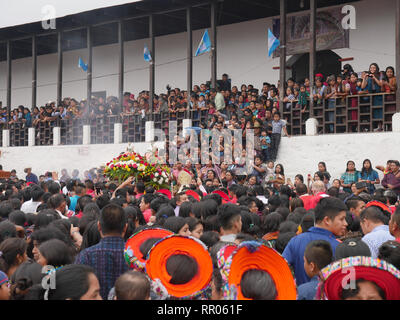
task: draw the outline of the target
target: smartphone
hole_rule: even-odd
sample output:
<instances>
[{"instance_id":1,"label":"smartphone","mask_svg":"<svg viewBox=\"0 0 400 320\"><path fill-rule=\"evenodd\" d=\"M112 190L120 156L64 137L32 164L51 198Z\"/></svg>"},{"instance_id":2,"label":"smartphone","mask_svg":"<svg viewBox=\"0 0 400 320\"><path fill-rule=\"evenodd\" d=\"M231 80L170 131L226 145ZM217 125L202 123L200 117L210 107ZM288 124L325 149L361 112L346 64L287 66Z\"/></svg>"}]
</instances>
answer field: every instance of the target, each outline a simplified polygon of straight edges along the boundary
<instances>
[{"instance_id":1,"label":"smartphone","mask_svg":"<svg viewBox=\"0 0 400 320\"><path fill-rule=\"evenodd\" d=\"M97 195L99 195L101 192L101 188L100 187L96 187L95 190Z\"/></svg>"}]
</instances>

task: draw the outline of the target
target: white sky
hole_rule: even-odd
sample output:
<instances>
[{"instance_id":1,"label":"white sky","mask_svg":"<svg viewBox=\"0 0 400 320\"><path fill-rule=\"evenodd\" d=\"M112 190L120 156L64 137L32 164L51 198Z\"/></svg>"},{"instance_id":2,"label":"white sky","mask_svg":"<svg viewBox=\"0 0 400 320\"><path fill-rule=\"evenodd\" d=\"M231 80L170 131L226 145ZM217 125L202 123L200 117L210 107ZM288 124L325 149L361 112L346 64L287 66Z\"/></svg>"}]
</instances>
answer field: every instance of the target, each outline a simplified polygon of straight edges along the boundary
<instances>
[{"instance_id":1,"label":"white sky","mask_svg":"<svg viewBox=\"0 0 400 320\"><path fill-rule=\"evenodd\" d=\"M133 2L142 1L140 0L0 0L0 13L1 11L0 28L1 28L24 24L41 21L45 19L46 13L48 14L50 11L43 13L42 9L47 6L53 6L55 10L55 14L57 18L69 15L105 7L109 7Z\"/></svg>"}]
</instances>

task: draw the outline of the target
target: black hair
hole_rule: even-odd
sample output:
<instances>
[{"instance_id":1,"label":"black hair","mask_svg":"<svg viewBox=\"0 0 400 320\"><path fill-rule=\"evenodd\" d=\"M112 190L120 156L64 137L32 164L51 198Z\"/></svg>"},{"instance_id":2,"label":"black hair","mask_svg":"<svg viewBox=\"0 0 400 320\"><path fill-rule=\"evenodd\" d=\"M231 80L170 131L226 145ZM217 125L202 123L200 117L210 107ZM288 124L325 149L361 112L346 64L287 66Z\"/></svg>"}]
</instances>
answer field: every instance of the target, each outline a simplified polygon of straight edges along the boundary
<instances>
[{"instance_id":1,"label":"black hair","mask_svg":"<svg viewBox=\"0 0 400 320\"><path fill-rule=\"evenodd\" d=\"M307 186L303 183L301 183L296 185L296 193L299 197L300 196L307 193Z\"/></svg>"},{"instance_id":2,"label":"black hair","mask_svg":"<svg viewBox=\"0 0 400 320\"><path fill-rule=\"evenodd\" d=\"M188 201L182 203L179 209L179 216L185 218L190 217L190 213L192 212L192 203Z\"/></svg>"},{"instance_id":3,"label":"black hair","mask_svg":"<svg viewBox=\"0 0 400 320\"><path fill-rule=\"evenodd\" d=\"M290 212L288 207L281 206L279 207L275 210L275 211L280 214L283 218L285 221L289 215Z\"/></svg>"},{"instance_id":4,"label":"black hair","mask_svg":"<svg viewBox=\"0 0 400 320\"><path fill-rule=\"evenodd\" d=\"M104 194L102 195L96 199L96 203L98 206L101 211L105 206L109 204L110 200L110 196L108 194Z\"/></svg>"},{"instance_id":5,"label":"black hair","mask_svg":"<svg viewBox=\"0 0 400 320\"><path fill-rule=\"evenodd\" d=\"M33 285L40 284L44 275L42 272L42 266L34 261L32 260L28 260L20 265L12 275L10 279L11 286L10 287L10 300L24 300L30 289Z\"/></svg>"},{"instance_id":6,"label":"black hair","mask_svg":"<svg viewBox=\"0 0 400 320\"><path fill-rule=\"evenodd\" d=\"M282 254L287 245L292 238L296 236L296 233L294 232L286 232L284 233L280 232L278 237L275 243L275 248L278 252Z\"/></svg>"},{"instance_id":7,"label":"black hair","mask_svg":"<svg viewBox=\"0 0 400 320\"><path fill-rule=\"evenodd\" d=\"M50 209L55 209L59 207L62 203L66 201L63 195L58 193L59 194L54 194L48 199L47 204Z\"/></svg>"},{"instance_id":8,"label":"black hair","mask_svg":"<svg viewBox=\"0 0 400 320\"><path fill-rule=\"evenodd\" d=\"M218 202L214 199L202 199L202 201L193 204L192 206L193 214L194 212L196 218L200 218L200 216L203 221L206 220L209 216L216 215L218 212Z\"/></svg>"},{"instance_id":9,"label":"black hair","mask_svg":"<svg viewBox=\"0 0 400 320\"><path fill-rule=\"evenodd\" d=\"M326 266L332 262L333 255L332 248L329 242L325 240L315 240L308 243L305 249L304 254L305 259L309 263L314 263L319 270L322 270Z\"/></svg>"},{"instance_id":10,"label":"black hair","mask_svg":"<svg viewBox=\"0 0 400 320\"><path fill-rule=\"evenodd\" d=\"M127 223L127 218L125 213L122 207L113 204L109 204L102 209L99 219L100 226L103 234L105 235L111 233L115 233L122 234Z\"/></svg>"},{"instance_id":11,"label":"black hair","mask_svg":"<svg viewBox=\"0 0 400 320\"><path fill-rule=\"evenodd\" d=\"M332 220L341 212L343 211L347 211L347 208L345 204L340 200L336 198L328 197L321 199L315 208L315 219L316 223L320 222L326 217L327 217Z\"/></svg>"},{"instance_id":12,"label":"black hair","mask_svg":"<svg viewBox=\"0 0 400 320\"><path fill-rule=\"evenodd\" d=\"M198 266L196 261L191 257L187 255L183 254L178 254L170 256L167 260L166 265L166 269L168 273L171 277L169 283L178 285L180 284L184 284L190 281L197 274L198 270Z\"/></svg>"},{"instance_id":13,"label":"black hair","mask_svg":"<svg viewBox=\"0 0 400 320\"><path fill-rule=\"evenodd\" d=\"M0 257L0 270L7 274L9 269L13 266L17 264L17 255L22 256L26 253L27 245L26 240L19 238L9 238L0 243L0 250L2 253Z\"/></svg>"},{"instance_id":14,"label":"black hair","mask_svg":"<svg viewBox=\"0 0 400 320\"><path fill-rule=\"evenodd\" d=\"M292 221L285 221L281 223L279 227L279 232L282 233L290 232L294 232L296 233L298 229L298 224Z\"/></svg>"},{"instance_id":15,"label":"black hair","mask_svg":"<svg viewBox=\"0 0 400 320\"><path fill-rule=\"evenodd\" d=\"M51 209L45 209L38 213L35 220L35 230L48 226L51 222L55 220L60 219L60 217L57 212Z\"/></svg>"},{"instance_id":16,"label":"black hair","mask_svg":"<svg viewBox=\"0 0 400 320\"><path fill-rule=\"evenodd\" d=\"M9 238L15 238L17 235L16 229L14 224L6 220L0 223L0 243Z\"/></svg>"},{"instance_id":17,"label":"black hair","mask_svg":"<svg viewBox=\"0 0 400 320\"><path fill-rule=\"evenodd\" d=\"M80 298L88 292L90 286L89 283L89 275L95 275L94 269L86 265L76 264L71 264L57 270L55 275L57 280L55 289L49 288L47 300L64 300L68 299L73 300L80 300ZM32 287L27 297L32 300L44 300L45 290L40 283Z\"/></svg>"},{"instance_id":18,"label":"black hair","mask_svg":"<svg viewBox=\"0 0 400 320\"><path fill-rule=\"evenodd\" d=\"M163 226L164 228L173 232L176 234L180 233L179 232L187 223L186 219L181 217L172 216L168 218L167 218L164 223Z\"/></svg>"},{"instance_id":19,"label":"black hair","mask_svg":"<svg viewBox=\"0 0 400 320\"><path fill-rule=\"evenodd\" d=\"M240 216L240 210L237 205L232 204L228 203L221 206L218 210L218 220L220 221L221 227L225 230L230 230L233 226L234 221Z\"/></svg>"},{"instance_id":20,"label":"black hair","mask_svg":"<svg viewBox=\"0 0 400 320\"><path fill-rule=\"evenodd\" d=\"M360 289L359 286L360 282L361 283L369 281L361 278L357 279L355 282L356 289L352 289L351 286L347 289L343 289L341 293L341 299L343 300L354 297L355 296L358 294ZM375 282L371 281L369 282L372 282L374 286L378 292L379 296L384 300L386 300L386 296L384 290L378 286Z\"/></svg>"},{"instance_id":21,"label":"black hair","mask_svg":"<svg viewBox=\"0 0 400 320\"><path fill-rule=\"evenodd\" d=\"M283 222L283 217L278 213L274 212L264 216L263 215L262 230L264 234L266 234L271 232L275 232L279 230L279 227L282 222Z\"/></svg>"},{"instance_id":22,"label":"black hair","mask_svg":"<svg viewBox=\"0 0 400 320\"><path fill-rule=\"evenodd\" d=\"M275 300L277 296L277 290L274 281L271 277L268 272L262 270L254 269L250 269L243 274L240 282L240 286L243 296L249 299L258 300Z\"/></svg>"},{"instance_id":23,"label":"black hair","mask_svg":"<svg viewBox=\"0 0 400 320\"><path fill-rule=\"evenodd\" d=\"M46 260L48 265L55 266L53 267L58 267L70 264L74 261L69 248L63 241L56 239L52 239L47 241L46 241L40 245L38 249L40 253Z\"/></svg>"},{"instance_id":24,"label":"black hair","mask_svg":"<svg viewBox=\"0 0 400 320\"><path fill-rule=\"evenodd\" d=\"M82 214L82 216L84 216L90 213L92 213L98 217L100 216L101 211L97 204L92 202L91 203L87 203L84 207Z\"/></svg>"},{"instance_id":25,"label":"black hair","mask_svg":"<svg viewBox=\"0 0 400 320\"><path fill-rule=\"evenodd\" d=\"M400 269L400 242L390 240L385 242L379 247L379 250L378 259L384 260L393 265L398 269Z\"/></svg>"},{"instance_id":26,"label":"black hair","mask_svg":"<svg viewBox=\"0 0 400 320\"><path fill-rule=\"evenodd\" d=\"M295 225L300 225L301 221L302 221L303 215L302 215L298 213L290 213L287 218L286 221L292 221L297 224Z\"/></svg>"},{"instance_id":27,"label":"black hair","mask_svg":"<svg viewBox=\"0 0 400 320\"><path fill-rule=\"evenodd\" d=\"M162 204L158 210L156 214L156 223L161 226L163 226L166 220L171 217L175 217L175 212L172 206L168 204Z\"/></svg>"},{"instance_id":28,"label":"black hair","mask_svg":"<svg viewBox=\"0 0 400 320\"><path fill-rule=\"evenodd\" d=\"M386 216L383 212L376 207L374 205L363 210L360 215L360 221L362 221L366 219L371 221L375 223L379 223L380 222L387 225L389 223L390 217Z\"/></svg>"},{"instance_id":29,"label":"black hair","mask_svg":"<svg viewBox=\"0 0 400 320\"><path fill-rule=\"evenodd\" d=\"M144 241L140 246L139 249L142 255L143 259L147 260L147 256L149 252L154 245L156 243L163 238L152 237L154 238L149 238Z\"/></svg>"},{"instance_id":30,"label":"black hair","mask_svg":"<svg viewBox=\"0 0 400 320\"><path fill-rule=\"evenodd\" d=\"M80 249L81 251L99 243L101 239L101 235L98 229L98 225L97 220L92 220L87 224L84 232L82 236L82 241Z\"/></svg>"},{"instance_id":31,"label":"black hair","mask_svg":"<svg viewBox=\"0 0 400 320\"><path fill-rule=\"evenodd\" d=\"M148 278L142 273L137 271L129 270L118 278L115 283L115 292L117 300L143 300L147 299L150 295L150 282Z\"/></svg>"},{"instance_id":32,"label":"black hair","mask_svg":"<svg viewBox=\"0 0 400 320\"><path fill-rule=\"evenodd\" d=\"M157 196L151 201L150 206L150 207L154 212L158 212L159 208L164 204L168 204L169 202L166 197L161 196Z\"/></svg>"},{"instance_id":33,"label":"black hair","mask_svg":"<svg viewBox=\"0 0 400 320\"><path fill-rule=\"evenodd\" d=\"M205 231L200 238L200 240L208 247L206 248L210 248L215 244L220 241L220 237L217 231Z\"/></svg>"},{"instance_id":34,"label":"black hair","mask_svg":"<svg viewBox=\"0 0 400 320\"><path fill-rule=\"evenodd\" d=\"M199 224L203 225L202 221L198 219L191 217L186 217L185 220L189 227L189 230L192 232Z\"/></svg>"},{"instance_id":35,"label":"black hair","mask_svg":"<svg viewBox=\"0 0 400 320\"><path fill-rule=\"evenodd\" d=\"M22 226L22 227L25 225L26 219L25 213L19 210L14 210L16 211L12 211L9 216L9 221L15 224L15 225Z\"/></svg>"},{"instance_id":36,"label":"black hair","mask_svg":"<svg viewBox=\"0 0 400 320\"><path fill-rule=\"evenodd\" d=\"M0 202L0 218L4 219L8 219L9 215L13 210L14 212L14 208L11 202L12 201L7 200L6 201Z\"/></svg>"},{"instance_id":37,"label":"black hair","mask_svg":"<svg viewBox=\"0 0 400 320\"><path fill-rule=\"evenodd\" d=\"M53 239L58 239L65 242L66 244L68 243L68 239L66 239L65 234L55 227L49 226L46 227L42 228L34 231L31 236L32 242L35 241L40 245L46 241Z\"/></svg>"},{"instance_id":38,"label":"black hair","mask_svg":"<svg viewBox=\"0 0 400 320\"><path fill-rule=\"evenodd\" d=\"M43 189L37 186L33 187L32 186L31 193L32 197L32 201L35 202L40 201L44 194L44 193Z\"/></svg>"},{"instance_id":39,"label":"black hair","mask_svg":"<svg viewBox=\"0 0 400 320\"><path fill-rule=\"evenodd\" d=\"M75 212L79 212L84 210L85 206L91 203L93 203L93 200L91 196L89 195L85 195L81 197L77 200L76 208L75 206Z\"/></svg>"},{"instance_id":40,"label":"black hair","mask_svg":"<svg viewBox=\"0 0 400 320\"><path fill-rule=\"evenodd\" d=\"M60 185L57 183L53 181L49 181L45 184L47 184L47 188L48 192L52 194L53 195L60 194Z\"/></svg>"},{"instance_id":41,"label":"black hair","mask_svg":"<svg viewBox=\"0 0 400 320\"><path fill-rule=\"evenodd\" d=\"M310 228L314 226L315 222L314 217L314 213L312 212L310 212L303 216L303 217L300 223L301 229L302 229L302 233L307 232Z\"/></svg>"}]
</instances>

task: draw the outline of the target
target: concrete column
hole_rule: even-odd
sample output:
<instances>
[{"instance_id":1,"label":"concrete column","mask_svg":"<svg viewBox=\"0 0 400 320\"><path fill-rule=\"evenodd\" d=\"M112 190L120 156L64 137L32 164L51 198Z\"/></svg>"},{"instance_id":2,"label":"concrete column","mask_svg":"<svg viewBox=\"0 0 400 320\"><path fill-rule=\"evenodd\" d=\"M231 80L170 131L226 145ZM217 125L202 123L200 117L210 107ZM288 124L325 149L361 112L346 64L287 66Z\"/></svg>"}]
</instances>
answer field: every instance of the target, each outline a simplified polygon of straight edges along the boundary
<instances>
[{"instance_id":1,"label":"concrete column","mask_svg":"<svg viewBox=\"0 0 400 320\"><path fill-rule=\"evenodd\" d=\"M306 122L305 127L306 125L306 135L309 136L314 136L318 134L318 123L317 119L313 118L309 118Z\"/></svg>"},{"instance_id":2,"label":"concrete column","mask_svg":"<svg viewBox=\"0 0 400 320\"><path fill-rule=\"evenodd\" d=\"M184 138L189 135L190 135L190 132L187 130L184 129L192 127L192 119L183 119L182 127L183 129L183 136Z\"/></svg>"},{"instance_id":3,"label":"concrete column","mask_svg":"<svg viewBox=\"0 0 400 320\"><path fill-rule=\"evenodd\" d=\"M122 138L122 123L115 123L114 126L114 144L121 144L123 139Z\"/></svg>"},{"instance_id":4,"label":"concrete column","mask_svg":"<svg viewBox=\"0 0 400 320\"><path fill-rule=\"evenodd\" d=\"M9 147L10 145L10 130L8 129L4 129L2 133L2 143L3 147Z\"/></svg>"},{"instance_id":5,"label":"concrete column","mask_svg":"<svg viewBox=\"0 0 400 320\"><path fill-rule=\"evenodd\" d=\"M56 146L60 145L61 141L61 128L59 127L54 127L53 130L53 145Z\"/></svg>"},{"instance_id":6,"label":"concrete column","mask_svg":"<svg viewBox=\"0 0 400 320\"><path fill-rule=\"evenodd\" d=\"M84 125L83 128L83 145L89 145L90 143L90 139L91 141L90 137L91 131L90 125Z\"/></svg>"},{"instance_id":7,"label":"concrete column","mask_svg":"<svg viewBox=\"0 0 400 320\"><path fill-rule=\"evenodd\" d=\"M398 112L394 114L392 118L392 131L395 132L400 132L400 113ZM4 130L3 133L4 135Z\"/></svg>"},{"instance_id":8,"label":"concrete column","mask_svg":"<svg viewBox=\"0 0 400 320\"><path fill-rule=\"evenodd\" d=\"M145 126L145 142L153 142L154 140L154 121L146 121Z\"/></svg>"},{"instance_id":9,"label":"concrete column","mask_svg":"<svg viewBox=\"0 0 400 320\"><path fill-rule=\"evenodd\" d=\"M35 146L35 128L28 128L28 146Z\"/></svg>"}]
</instances>

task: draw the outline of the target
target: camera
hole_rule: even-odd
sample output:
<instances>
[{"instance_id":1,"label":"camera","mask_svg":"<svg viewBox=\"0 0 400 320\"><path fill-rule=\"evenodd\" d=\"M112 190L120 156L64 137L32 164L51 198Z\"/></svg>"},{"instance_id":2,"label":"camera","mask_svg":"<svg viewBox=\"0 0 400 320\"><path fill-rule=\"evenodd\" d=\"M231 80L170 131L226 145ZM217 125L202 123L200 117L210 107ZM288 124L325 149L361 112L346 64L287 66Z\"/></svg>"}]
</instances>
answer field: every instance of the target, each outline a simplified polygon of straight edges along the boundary
<instances>
[{"instance_id":1,"label":"camera","mask_svg":"<svg viewBox=\"0 0 400 320\"><path fill-rule=\"evenodd\" d=\"M171 91L171 86L168 84L166 87L166 88L168 92Z\"/></svg>"}]
</instances>

